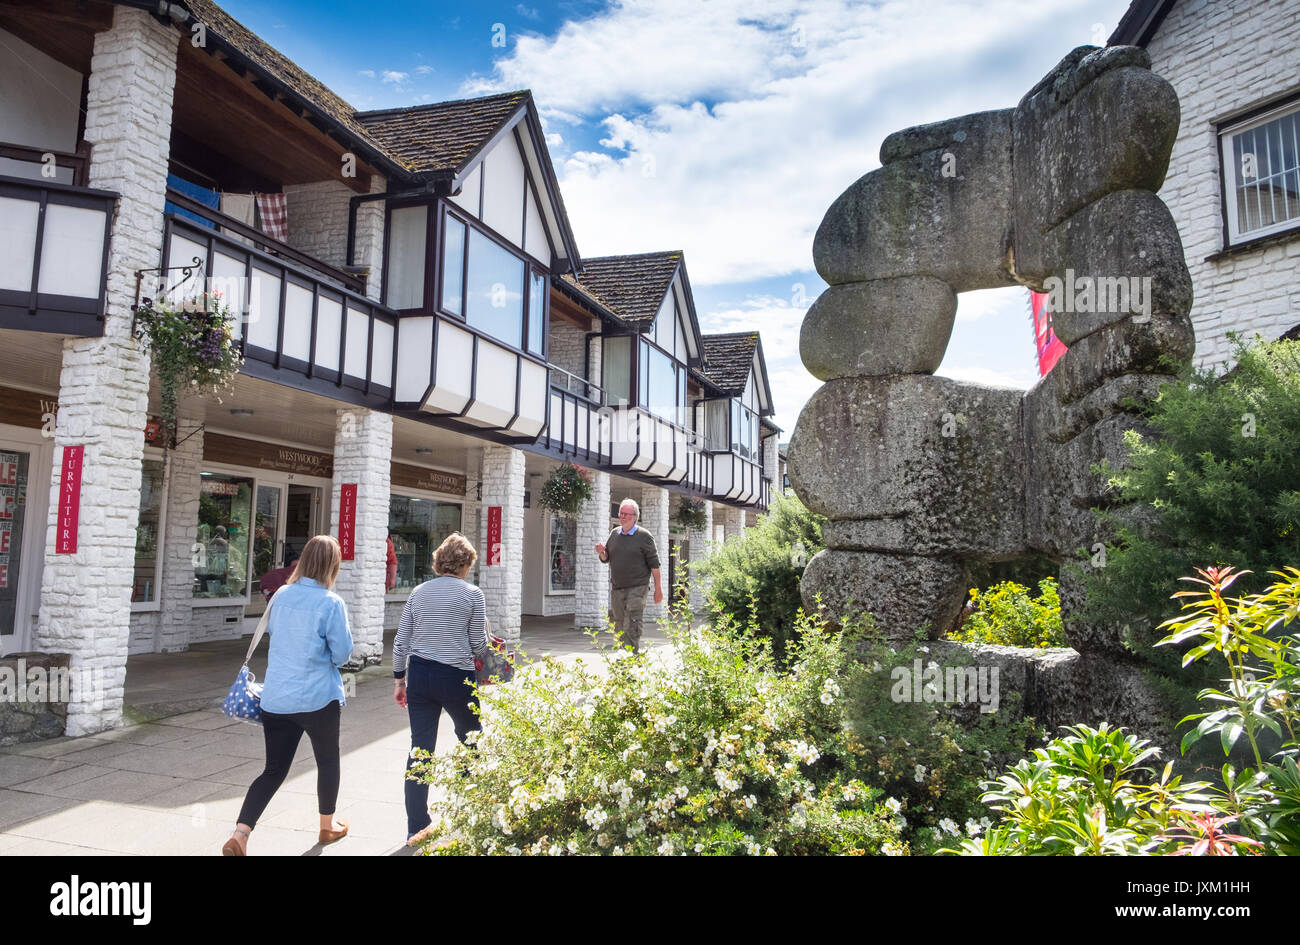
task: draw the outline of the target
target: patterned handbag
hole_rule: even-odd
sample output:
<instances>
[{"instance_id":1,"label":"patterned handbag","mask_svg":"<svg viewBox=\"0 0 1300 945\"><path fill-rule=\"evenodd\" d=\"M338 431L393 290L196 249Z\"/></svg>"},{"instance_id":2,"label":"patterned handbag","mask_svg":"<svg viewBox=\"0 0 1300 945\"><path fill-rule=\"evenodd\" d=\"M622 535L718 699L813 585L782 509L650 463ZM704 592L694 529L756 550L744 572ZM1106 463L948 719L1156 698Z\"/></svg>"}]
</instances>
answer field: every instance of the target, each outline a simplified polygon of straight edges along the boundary
<instances>
[{"instance_id":1,"label":"patterned handbag","mask_svg":"<svg viewBox=\"0 0 1300 945\"><path fill-rule=\"evenodd\" d=\"M269 601L256 630L236 679L220 706L224 714L233 719L254 724L262 724L261 695L263 686L257 683L255 677L248 664L266 629L274 599L284 589L283 585Z\"/></svg>"},{"instance_id":2,"label":"patterned handbag","mask_svg":"<svg viewBox=\"0 0 1300 945\"><path fill-rule=\"evenodd\" d=\"M489 647L482 658L474 657L477 684L481 686L501 682L511 682L514 674L514 654L508 651L504 640L491 634L489 625L485 622L485 631L488 637Z\"/></svg>"}]
</instances>

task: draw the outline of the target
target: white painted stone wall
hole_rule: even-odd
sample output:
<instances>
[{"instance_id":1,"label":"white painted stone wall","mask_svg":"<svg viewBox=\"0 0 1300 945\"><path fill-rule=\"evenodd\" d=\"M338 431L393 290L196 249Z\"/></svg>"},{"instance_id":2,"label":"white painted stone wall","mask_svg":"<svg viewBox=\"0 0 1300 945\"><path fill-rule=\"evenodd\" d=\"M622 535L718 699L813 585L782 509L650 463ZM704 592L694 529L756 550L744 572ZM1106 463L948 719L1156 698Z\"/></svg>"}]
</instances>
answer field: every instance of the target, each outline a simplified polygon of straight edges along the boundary
<instances>
[{"instance_id":1,"label":"white painted stone wall","mask_svg":"<svg viewBox=\"0 0 1300 945\"><path fill-rule=\"evenodd\" d=\"M689 561L693 563L706 558L711 550L714 516L714 504L708 500L704 501L705 523L701 528L688 530L689 552ZM689 583L689 602L692 612L698 614L705 610L708 587L708 580L688 567Z\"/></svg>"},{"instance_id":2,"label":"white painted stone wall","mask_svg":"<svg viewBox=\"0 0 1300 945\"><path fill-rule=\"evenodd\" d=\"M100 688L73 693L67 716L67 735L85 735L120 725L130 629L130 605L150 367L148 355L130 335L136 270L158 266L161 252L163 206L179 33L140 11L117 6L112 29L96 34L89 82L85 136L94 146L89 185L120 193L112 228L103 338L69 340L64 343L40 612L36 637L37 650L70 653L72 670L89 670L104 681ZM56 554L57 495L65 447L84 445L77 553Z\"/></svg>"},{"instance_id":3,"label":"white painted stone wall","mask_svg":"<svg viewBox=\"0 0 1300 945\"><path fill-rule=\"evenodd\" d=\"M715 511L715 521L720 519L724 529L724 540L729 541L733 538L743 535L746 527L747 510L723 505L718 505Z\"/></svg>"},{"instance_id":4,"label":"white painted stone wall","mask_svg":"<svg viewBox=\"0 0 1300 945\"><path fill-rule=\"evenodd\" d=\"M610 598L610 582L608 565L602 563L595 553L594 545L607 542L609 531L610 478L608 473L590 469L592 487L592 496L579 512L576 545L576 571L575 626L580 629L602 627L606 622Z\"/></svg>"},{"instance_id":5,"label":"white painted stone wall","mask_svg":"<svg viewBox=\"0 0 1300 945\"><path fill-rule=\"evenodd\" d=\"M288 242L297 249L338 268L348 265L346 258L349 202L356 193L340 179L284 186L288 219ZM359 203L354 253L354 265L369 266L371 271L366 284L367 296L379 302L382 284L384 201ZM370 193L381 193L386 187L386 179L373 174Z\"/></svg>"},{"instance_id":6,"label":"white painted stone wall","mask_svg":"<svg viewBox=\"0 0 1300 945\"><path fill-rule=\"evenodd\" d=\"M548 358L551 363L580 378L586 378L585 349L586 331L565 320L552 317L550 324ZM556 379L557 383L565 380L561 374Z\"/></svg>"},{"instance_id":7,"label":"white painted stone wall","mask_svg":"<svg viewBox=\"0 0 1300 945\"><path fill-rule=\"evenodd\" d=\"M354 560L343 562L334 590L346 602L354 643L349 669L378 663L382 657L389 508L393 418L389 414L358 408L338 409L335 436L331 514L329 534L339 536L341 486L352 482L357 485Z\"/></svg>"},{"instance_id":8,"label":"white painted stone wall","mask_svg":"<svg viewBox=\"0 0 1300 945\"><path fill-rule=\"evenodd\" d=\"M461 532L474 544L478 557L472 571L470 580L477 584L485 553L482 529L481 513L478 492L481 483L482 465L482 447L468 447L466 451L466 493L462 511L462 525Z\"/></svg>"},{"instance_id":9,"label":"white painted stone wall","mask_svg":"<svg viewBox=\"0 0 1300 945\"><path fill-rule=\"evenodd\" d=\"M669 530L670 493L662 488L648 485L642 488L640 503L640 525L648 530L655 540L660 562L661 586L665 595L662 603L655 605L653 597L653 580L648 591L644 620L647 628L667 615L669 600L668 580L671 545Z\"/></svg>"},{"instance_id":10,"label":"white painted stone wall","mask_svg":"<svg viewBox=\"0 0 1300 945\"><path fill-rule=\"evenodd\" d=\"M1273 339L1300 322L1300 290L1295 281L1300 265L1300 233L1284 243L1253 249L1220 261L1207 262L1205 258L1224 249L1223 187L1217 124L1297 87L1296 65L1300 60L1300 0L1183 0L1174 4L1149 45L1153 70L1174 85L1181 105L1181 125L1161 194L1178 226L1195 293L1192 317L1196 333L1198 362L1215 365L1230 358L1232 347L1225 335L1229 330Z\"/></svg>"},{"instance_id":11,"label":"white painted stone wall","mask_svg":"<svg viewBox=\"0 0 1300 945\"><path fill-rule=\"evenodd\" d=\"M193 591L203 458L204 435L200 422L190 419L177 419L177 449L168 452L166 475L168 480L165 536L161 579L160 622L156 652L176 652L188 649L193 623Z\"/></svg>"},{"instance_id":12,"label":"white painted stone wall","mask_svg":"<svg viewBox=\"0 0 1300 945\"><path fill-rule=\"evenodd\" d=\"M482 538L479 548L479 584L485 595L488 618L496 635L509 641L519 641L521 628L523 581L525 457L521 451L502 445L490 444L483 447L481 472L482 490L481 528ZM500 564L487 565L491 552L486 540L487 510L494 506L502 507L502 523Z\"/></svg>"},{"instance_id":13,"label":"white painted stone wall","mask_svg":"<svg viewBox=\"0 0 1300 945\"><path fill-rule=\"evenodd\" d=\"M779 457L778 440L776 435L772 435L763 440L762 460L763 474L764 478L774 483L773 494L779 492Z\"/></svg>"}]
</instances>

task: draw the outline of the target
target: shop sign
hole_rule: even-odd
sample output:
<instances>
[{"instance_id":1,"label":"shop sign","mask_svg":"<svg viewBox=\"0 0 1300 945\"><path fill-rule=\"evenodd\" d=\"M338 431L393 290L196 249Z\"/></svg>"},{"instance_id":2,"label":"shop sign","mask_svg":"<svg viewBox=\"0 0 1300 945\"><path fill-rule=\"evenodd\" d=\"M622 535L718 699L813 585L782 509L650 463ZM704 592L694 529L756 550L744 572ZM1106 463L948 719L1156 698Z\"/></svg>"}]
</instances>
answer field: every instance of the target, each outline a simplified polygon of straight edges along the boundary
<instances>
[{"instance_id":1,"label":"shop sign","mask_svg":"<svg viewBox=\"0 0 1300 945\"><path fill-rule=\"evenodd\" d=\"M294 447L285 446L214 433L206 433L204 440L204 459L209 462L217 462L272 471L298 474L330 479L333 474L333 458L330 454Z\"/></svg>"},{"instance_id":2,"label":"shop sign","mask_svg":"<svg viewBox=\"0 0 1300 945\"><path fill-rule=\"evenodd\" d=\"M430 469L393 462L390 469L391 484L395 486L459 496L465 496L467 489L467 480L465 475L441 470Z\"/></svg>"},{"instance_id":3,"label":"shop sign","mask_svg":"<svg viewBox=\"0 0 1300 945\"><path fill-rule=\"evenodd\" d=\"M487 566L501 565L502 521L502 506L492 506L488 508L487 525Z\"/></svg>"},{"instance_id":4,"label":"shop sign","mask_svg":"<svg viewBox=\"0 0 1300 945\"><path fill-rule=\"evenodd\" d=\"M48 438L53 436L59 404L55 397L30 391L0 386L0 422L42 430ZM161 443L161 421L157 417L148 419L144 431L146 444L156 445Z\"/></svg>"},{"instance_id":5,"label":"shop sign","mask_svg":"<svg viewBox=\"0 0 1300 945\"><path fill-rule=\"evenodd\" d=\"M342 552L342 560L347 561L354 561L355 525L357 494L357 484L353 483L341 484L340 504L339 540Z\"/></svg>"},{"instance_id":6,"label":"shop sign","mask_svg":"<svg viewBox=\"0 0 1300 945\"><path fill-rule=\"evenodd\" d=\"M64 446L62 457L62 465L59 490L55 554L69 554L77 552L77 536L79 517L80 492L84 446Z\"/></svg>"}]
</instances>

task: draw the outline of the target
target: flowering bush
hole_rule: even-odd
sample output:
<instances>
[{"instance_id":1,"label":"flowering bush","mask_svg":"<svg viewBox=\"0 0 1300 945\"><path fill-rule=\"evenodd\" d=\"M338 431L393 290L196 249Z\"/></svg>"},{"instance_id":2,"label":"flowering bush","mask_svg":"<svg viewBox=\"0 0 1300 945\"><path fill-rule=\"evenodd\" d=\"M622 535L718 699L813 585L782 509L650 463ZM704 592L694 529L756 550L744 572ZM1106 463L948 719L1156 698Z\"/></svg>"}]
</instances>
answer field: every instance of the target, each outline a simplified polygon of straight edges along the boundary
<instances>
[{"instance_id":1,"label":"flowering bush","mask_svg":"<svg viewBox=\"0 0 1300 945\"><path fill-rule=\"evenodd\" d=\"M592 488L585 470L566 462L554 469L542 487L538 501L539 507L567 514L576 514L590 497L592 493Z\"/></svg>"},{"instance_id":2,"label":"flowering bush","mask_svg":"<svg viewBox=\"0 0 1300 945\"><path fill-rule=\"evenodd\" d=\"M903 852L897 806L852 775L858 744L845 724L840 680L848 659L841 635L804 618L800 643L790 651L790 673L777 673L767 642L736 631L729 625L692 631L684 623L669 628L672 647L654 656L602 655L595 666L548 659L520 674L514 683L480 692L484 727L472 744L433 758L417 753L416 773L435 786L433 811L447 843L437 852L452 854L866 854Z\"/></svg>"},{"instance_id":3,"label":"flowering bush","mask_svg":"<svg viewBox=\"0 0 1300 945\"><path fill-rule=\"evenodd\" d=\"M230 385L244 362L234 337L234 321L219 292L186 299L176 308L167 300L145 298L133 308L137 333L145 339L153 364L159 375L165 443L169 445L174 442L177 404L180 392L186 386L212 388L214 393Z\"/></svg>"},{"instance_id":4,"label":"flowering bush","mask_svg":"<svg viewBox=\"0 0 1300 945\"><path fill-rule=\"evenodd\" d=\"M970 594L973 611L949 637L962 642L1038 648L1067 646L1061 616L1057 582L1048 576L1038 583L1039 597L1033 597L1026 587L1012 581L1003 581L981 593L972 587Z\"/></svg>"}]
</instances>

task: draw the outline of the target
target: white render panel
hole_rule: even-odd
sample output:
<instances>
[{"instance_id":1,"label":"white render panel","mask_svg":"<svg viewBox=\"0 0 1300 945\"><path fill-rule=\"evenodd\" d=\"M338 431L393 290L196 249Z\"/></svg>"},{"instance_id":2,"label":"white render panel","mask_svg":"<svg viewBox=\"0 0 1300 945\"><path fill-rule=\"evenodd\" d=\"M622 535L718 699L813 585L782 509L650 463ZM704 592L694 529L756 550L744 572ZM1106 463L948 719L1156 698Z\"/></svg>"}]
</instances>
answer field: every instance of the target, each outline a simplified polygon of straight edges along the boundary
<instances>
[{"instance_id":1,"label":"white render panel","mask_svg":"<svg viewBox=\"0 0 1300 945\"><path fill-rule=\"evenodd\" d=\"M281 282L280 277L270 272L254 268L254 304L250 313L248 344L274 351L277 344Z\"/></svg>"},{"instance_id":2,"label":"white render panel","mask_svg":"<svg viewBox=\"0 0 1300 945\"><path fill-rule=\"evenodd\" d=\"M537 422L539 431L546 418L546 396L548 388L547 378L549 373L545 367L525 359L522 363L520 375L520 390L519 409L520 417Z\"/></svg>"},{"instance_id":3,"label":"white render panel","mask_svg":"<svg viewBox=\"0 0 1300 945\"><path fill-rule=\"evenodd\" d=\"M310 359L312 292L290 281L286 286L285 295L285 325L283 345L283 355L305 361Z\"/></svg>"},{"instance_id":4,"label":"white render panel","mask_svg":"<svg viewBox=\"0 0 1300 945\"><path fill-rule=\"evenodd\" d=\"M0 289L20 291L29 291L35 254L35 240L39 207L37 203L32 201L0 197L0 245L6 248L0 255Z\"/></svg>"},{"instance_id":5,"label":"white render panel","mask_svg":"<svg viewBox=\"0 0 1300 945\"><path fill-rule=\"evenodd\" d=\"M343 307L341 301L330 298L322 294L318 300L317 314L316 345L313 362L318 366L328 370L339 370L339 347L343 313Z\"/></svg>"},{"instance_id":6,"label":"white render panel","mask_svg":"<svg viewBox=\"0 0 1300 945\"><path fill-rule=\"evenodd\" d=\"M242 316L249 308L249 293L250 289L245 276L245 265L243 261L216 250L213 255L213 264L208 283L212 291L221 293L232 316L235 339L241 337L243 329Z\"/></svg>"},{"instance_id":7,"label":"white render panel","mask_svg":"<svg viewBox=\"0 0 1300 945\"><path fill-rule=\"evenodd\" d=\"M374 319L370 378L372 383L385 387L392 387L394 327L381 319Z\"/></svg>"},{"instance_id":8,"label":"white render panel","mask_svg":"<svg viewBox=\"0 0 1300 945\"><path fill-rule=\"evenodd\" d=\"M10 33L0 28L0 47L6 51L0 58L0 87L5 93L0 99L0 141L31 147L70 152L75 151L78 125L78 104L81 100L83 76ZM39 177L40 166L25 162L14 162L0 170L0 174ZM67 172L61 170L60 181Z\"/></svg>"},{"instance_id":9,"label":"white render panel","mask_svg":"<svg viewBox=\"0 0 1300 945\"><path fill-rule=\"evenodd\" d=\"M466 178L460 194L450 197L451 201L466 211L476 219L478 215L482 174L482 164L474 168L470 175Z\"/></svg>"},{"instance_id":10,"label":"white render panel","mask_svg":"<svg viewBox=\"0 0 1300 945\"><path fill-rule=\"evenodd\" d=\"M369 315L365 312L349 306L347 310L346 334L344 360L344 374L363 379L366 373L366 360L368 352L368 335Z\"/></svg>"},{"instance_id":11,"label":"white render panel","mask_svg":"<svg viewBox=\"0 0 1300 945\"><path fill-rule=\"evenodd\" d=\"M431 351L433 343L433 315L428 317L404 318L399 321L397 380L394 399L400 401L421 401L428 387L430 379Z\"/></svg>"},{"instance_id":12,"label":"white render panel","mask_svg":"<svg viewBox=\"0 0 1300 945\"><path fill-rule=\"evenodd\" d=\"M476 394L475 404L468 414L472 418L502 426L509 422L515 411L515 369L516 355L480 338L478 344Z\"/></svg>"},{"instance_id":13,"label":"white render panel","mask_svg":"<svg viewBox=\"0 0 1300 945\"><path fill-rule=\"evenodd\" d=\"M47 204L39 283L39 292L83 298L99 297L103 257L104 213L93 209Z\"/></svg>"},{"instance_id":14,"label":"white render panel","mask_svg":"<svg viewBox=\"0 0 1300 945\"><path fill-rule=\"evenodd\" d=\"M523 227L525 170L513 134L507 134L484 158L483 222L522 249L523 245Z\"/></svg>"},{"instance_id":15,"label":"white render panel","mask_svg":"<svg viewBox=\"0 0 1300 945\"><path fill-rule=\"evenodd\" d=\"M425 407L446 411L459 412L469 400L471 381L473 334L444 321L437 328L437 366L434 391Z\"/></svg>"},{"instance_id":16,"label":"white render panel","mask_svg":"<svg viewBox=\"0 0 1300 945\"><path fill-rule=\"evenodd\" d=\"M536 259L542 262L549 268L552 264L552 257L542 217L536 203L536 194L530 186L526 208L525 250Z\"/></svg>"},{"instance_id":17,"label":"white render panel","mask_svg":"<svg viewBox=\"0 0 1300 945\"><path fill-rule=\"evenodd\" d=\"M195 257L205 264L207 252L206 246L173 232L171 237L168 263L169 267L191 266ZM168 296L175 300L200 293L201 287L196 280L189 280ZM168 286L176 284L183 273L177 268L171 272L162 274L162 278ZM161 285L158 294L163 294Z\"/></svg>"}]
</instances>

